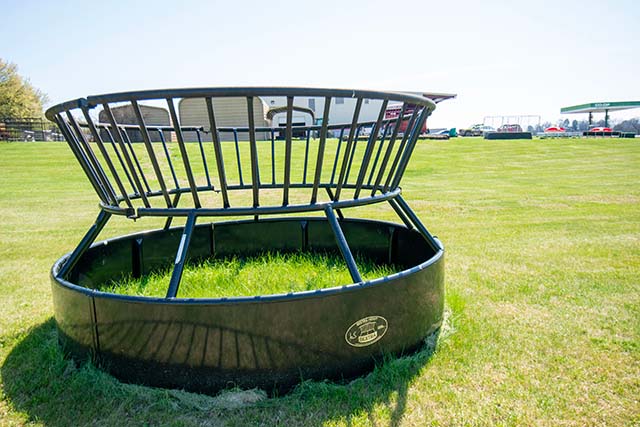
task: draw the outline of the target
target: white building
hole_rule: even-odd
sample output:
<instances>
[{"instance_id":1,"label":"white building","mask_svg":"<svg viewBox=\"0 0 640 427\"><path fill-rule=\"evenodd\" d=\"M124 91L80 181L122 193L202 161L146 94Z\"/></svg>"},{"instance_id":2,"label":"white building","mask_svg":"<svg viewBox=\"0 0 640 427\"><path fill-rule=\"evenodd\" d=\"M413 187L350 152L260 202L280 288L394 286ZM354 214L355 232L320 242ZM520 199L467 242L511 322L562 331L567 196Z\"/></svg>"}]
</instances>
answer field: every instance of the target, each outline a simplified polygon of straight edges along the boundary
<instances>
[{"instance_id":1,"label":"white building","mask_svg":"<svg viewBox=\"0 0 640 427\"><path fill-rule=\"evenodd\" d=\"M275 96L254 97L253 106L253 119L256 127L270 127L277 128L286 126L287 97ZM217 128L248 127L247 101L245 97L230 97L228 98L212 98ZM205 101L201 98L186 98L179 101L177 111L181 126L201 127L207 132L200 135L203 141L211 141L209 117ZM318 97L295 96L293 100L293 113L292 122L293 126L309 126L323 123L325 97ZM344 124L347 128L352 122L357 99L350 97L331 97L328 121L332 126ZM363 99L357 122L377 121L383 101L379 100ZM170 125L168 110L162 108L140 105L147 124ZM117 121L122 124L136 123L131 119L124 117L133 116L130 106L112 108ZM437 103L447 99L456 98L455 94L411 92L432 99ZM220 140L234 140L234 133L220 131ZM196 132L184 132L185 141L197 141ZM256 132L257 140L265 140L270 138L270 132ZM239 140L248 140L248 133L239 131L238 136ZM107 122L102 112L100 116L100 122ZM394 104L390 103L387 108Z\"/></svg>"},{"instance_id":2,"label":"white building","mask_svg":"<svg viewBox=\"0 0 640 427\"><path fill-rule=\"evenodd\" d=\"M309 125L321 123L324 119L323 115L324 111L325 97L294 97L293 106L301 109L293 112L293 119L292 121L294 125ZM334 124L351 124L353 117L353 113L356 102L355 98L335 97L331 99L331 104L329 112L329 123ZM274 128L286 125L286 97L261 97L271 110L280 108L284 110L272 116L271 123ZM379 113L382 101L365 99L362 104L359 117L359 121L363 121L376 120ZM314 112L312 114L303 110Z\"/></svg>"},{"instance_id":3,"label":"white building","mask_svg":"<svg viewBox=\"0 0 640 427\"><path fill-rule=\"evenodd\" d=\"M325 97L294 97L293 106L299 108L293 112L293 125L309 125L322 123L323 119ZM333 97L331 101L329 112L329 123L350 125L353 119L353 114L357 100L349 97ZM277 109L277 114L271 114L271 126L278 127L286 125L286 97L261 97L270 111ZM361 107L358 122L377 120L382 104L381 100L364 99ZM455 98L457 94L417 92L407 92L427 97L437 103L445 100Z\"/></svg>"}]
</instances>

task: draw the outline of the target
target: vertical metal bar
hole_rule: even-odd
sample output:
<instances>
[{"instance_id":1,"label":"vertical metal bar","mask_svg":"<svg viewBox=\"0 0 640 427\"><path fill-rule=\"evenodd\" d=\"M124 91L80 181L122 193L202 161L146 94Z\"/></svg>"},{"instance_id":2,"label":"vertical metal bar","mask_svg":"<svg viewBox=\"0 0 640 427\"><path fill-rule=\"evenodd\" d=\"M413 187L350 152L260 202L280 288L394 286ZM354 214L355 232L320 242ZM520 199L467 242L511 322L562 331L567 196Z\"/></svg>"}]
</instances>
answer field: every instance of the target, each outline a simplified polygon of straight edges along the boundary
<instances>
[{"instance_id":1,"label":"vertical metal bar","mask_svg":"<svg viewBox=\"0 0 640 427\"><path fill-rule=\"evenodd\" d=\"M140 163L134 149L133 145L125 127L120 127L120 131L124 141L128 147L136 165L146 189L150 194L151 190L149 185Z\"/></svg>"},{"instance_id":2,"label":"vertical metal bar","mask_svg":"<svg viewBox=\"0 0 640 427\"><path fill-rule=\"evenodd\" d=\"M87 106L83 105L81 107L84 116L88 124L90 131L91 132L112 175L115 180L120 192L128 207L132 209L132 205L125 188L110 157L98 130L92 120ZM117 205L117 197L115 202Z\"/></svg>"},{"instance_id":3,"label":"vertical metal bar","mask_svg":"<svg viewBox=\"0 0 640 427\"><path fill-rule=\"evenodd\" d=\"M388 122L384 127L383 133L381 137L379 146L372 166L370 170L369 176L367 180L367 186L371 185L371 182L379 160L384 144L389 126Z\"/></svg>"},{"instance_id":4,"label":"vertical metal bar","mask_svg":"<svg viewBox=\"0 0 640 427\"><path fill-rule=\"evenodd\" d=\"M105 211L101 210L94 223L87 232L83 238L59 270L56 277L66 279L68 274L72 268L76 265L80 258L95 240L111 216L111 214Z\"/></svg>"},{"instance_id":5,"label":"vertical metal bar","mask_svg":"<svg viewBox=\"0 0 640 427\"><path fill-rule=\"evenodd\" d=\"M206 102L210 127L216 160L217 169L219 178L224 208L230 207L227 190L227 181L222 150L222 149L216 123L212 100L210 97L206 97Z\"/></svg>"},{"instance_id":6,"label":"vertical metal bar","mask_svg":"<svg viewBox=\"0 0 640 427\"><path fill-rule=\"evenodd\" d=\"M312 193L310 204L315 204L317 200L317 194L322 172L322 169L325 151L328 122L330 107L331 97L325 97L325 102L323 114L323 119L318 148L318 152L316 162L316 167Z\"/></svg>"},{"instance_id":7,"label":"vertical metal bar","mask_svg":"<svg viewBox=\"0 0 640 427\"><path fill-rule=\"evenodd\" d=\"M303 178L302 183L306 185L307 177L308 162L309 152L309 147L311 131L310 129L307 129L306 134L306 139L305 152L304 159Z\"/></svg>"},{"instance_id":8,"label":"vertical metal bar","mask_svg":"<svg viewBox=\"0 0 640 427\"><path fill-rule=\"evenodd\" d=\"M207 183L208 187L212 188L211 180L210 179L208 167L205 154L201 136L200 129L196 129L196 134L203 163L204 170Z\"/></svg>"},{"instance_id":9,"label":"vertical metal bar","mask_svg":"<svg viewBox=\"0 0 640 427\"><path fill-rule=\"evenodd\" d=\"M131 240L131 277L136 279L141 278L144 267L144 261L142 251L143 237L139 237Z\"/></svg>"},{"instance_id":10,"label":"vertical metal bar","mask_svg":"<svg viewBox=\"0 0 640 427\"><path fill-rule=\"evenodd\" d=\"M275 132L273 128L272 127L270 131L271 137L271 167L272 179L272 183L274 186L276 182L275 165Z\"/></svg>"},{"instance_id":11,"label":"vertical metal bar","mask_svg":"<svg viewBox=\"0 0 640 427\"><path fill-rule=\"evenodd\" d=\"M325 213L333 232L338 246L342 255L345 260L351 276L354 283L359 283L363 281L357 267L355 260L349 247L343 232L339 224L331 206L327 205L325 208Z\"/></svg>"},{"instance_id":12,"label":"vertical metal bar","mask_svg":"<svg viewBox=\"0 0 640 427\"><path fill-rule=\"evenodd\" d=\"M352 121L345 153L342 164L341 170L337 184L334 201L337 201L339 199L341 190L347 179L346 173L348 164L348 158L350 154L353 144L354 138L354 134L356 134L358 129L358 120L361 107L363 100L362 98L358 98L356 104Z\"/></svg>"},{"instance_id":13,"label":"vertical metal bar","mask_svg":"<svg viewBox=\"0 0 640 427\"><path fill-rule=\"evenodd\" d=\"M176 298L184 268L186 258L194 228L196 220L196 216L193 210L188 216L179 245L174 263L174 267L167 292L166 298Z\"/></svg>"},{"instance_id":14,"label":"vertical metal bar","mask_svg":"<svg viewBox=\"0 0 640 427\"><path fill-rule=\"evenodd\" d=\"M136 173L135 168L128 154L127 149L120 133L119 129L109 105L104 102L103 107L105 112L112 127L113 133L109 133L110 137L115 139L120 147L127 166L124 169L129 171L135 185L131 186L137 190L138 194L141 198L146 208L150 207L150 205L144 190Z\"/></svg>"},{"instance_id":15,"label":"vertical metal bar","mask_svg":"<svg viewBox=\"0 0 640 427\"><path fill-rule=\"evenodd\" d=\"M173 178L175 185L175 189L179 189L180 187L172 162L167 146L163 131L159 128L156 130L158 130L163 148L164 153L166 158Z\"/></svg>"},{"instance_id":16,"label":"vertical metal bar","mask_svg":"<svg viewBox=\"0 0 640 427\"><path fill-rule=\"evenodd\" d=\"M356 130L356 134L354 139L354 143L352 147L351 154L350 152L348 163L344 184L348 183L352 165L355 154L357 147L359 135L361 130L361 126L358 126Z\"/></svg>"},{"instance_id":17,"label":"vertical metal bar","mask_svg":"<svg viewBox=\"0 0 640 427\"><path fill-rule=\"evenodd\" d=\"M181 128L172 98L166 98L174 128L178 142L189 184L195 207L197 209L201 207L196 185L191 168Z\"/></svg>"},{"instance_id":18,"label":"vertical metal bar","mask_svg":"<svg viewBox=\"0 0 640 427\"><path fill-rule=\"evenodd\" d=\"M136 100L132 100L131 104L137 119L144 143L150 160L152 165L167 207L172 207L171 199L167 191L163 175L156 158L152 143L140 108Z\"/></svg>"},{"instance_id":19,"label":"vertical metal bar","mask_svg":"<svg viewBox=\"0 0 640 427\"><path fill-rule=\"evenodd\" d=\"M117 157L121 167L124 172L131 187L134 195L139 196L138 191L129 173L128 169L123 160L115 140L109 128L105 124L102 128L107 134L109 141L108 141L111 145Z\"/></svg>"},{"instance_id":20,"label":"vertical metal bar","mask_svg":"<svg viewBox=\"0 0 640 427\"><path fill-rule=\"evenodd\" d=\"M395 144L396 139L403 119L404 114L406 110L406 102L402 107L393 129L388 146L379 169L371 194L373 196L377 190L380 184Z\"/></svg>"},{"instance_id":21,"label":"vertical metal bar","mask_svg":"<svg viewBox=\"0 0 640 427\"><path fill-rule=\"evenodd\" d=\"M421 222L415 213L411 209L404 199L399 195L395 198L399 206L409 218L413 223L426 240L430 247L435 251L443 250L443 248L439 242L435 239Z\"/></svg>"},{"instance_id":22,"label":"vertical metal bar","mask_svg":"<svg viewBox=\"0 0 640 427\"><path fill-rule=\"evenodd\" d=\"M241 161L239 148L238 133L236 128L234 128L233 131L235 145L236 155L237 165L239 177L239 182L242 187L244 185L243 180Z\"/></svg>"},{"instance_id":23,"label":"vertical metal bar","mask_svg":"<svg viewBox=\"0 0 640 427\"><path fill-rule=\"evenodd\" d=\"M259 206L259 188L260 182L259 173L258 156L256 142L255 125L253 105L253 97L247 97L247 109L249 128L250 151L251 163L252 194L253 198L253 206L254 208Z\"/></svg>"},{"instance_id":24,"label":"vertical metal bar","mask_svg":"<svg viewBox=\"0 0 640 427\"><path fill-rule=\"evenodd\" d=\"M330 183L332 186L334 183L335 173L336 171L342 142L344 135L345 128L343 127L342 126L339 136L334 159L331 176Z\"/></svg>"},{"instance_id":25,"label":"vertical metal bar","mask_svg":"<svg viewBox=\"0 0 640 427\"><path fill-rule=\"evenodd\" d=\"M55 116L58 126L65 137L69 146L77 160L101 201L108 203L108 199L104 190L100 185L95 174L85 156L80 149L74 135L62 117L59 114Z\"/></svg>"},{"instance_id":26,"label":"vertical metal bar","mask_svg":"<svg viewBox=\"0 0 640 427\"><path fill-rule=\"evenodd\" d=\"M108 199L105 191L98 180L96 173L93 169L79 145L79 143L75 135L68 125L64 120L60 114L55 116L58 126L63 134L71 150L101 201L106 202Z\"/></svg>"},{"instance_id":27,"label":"vertical metal bar","mask_svg":"<svg viewBox=\"0 0 640 427\"><path fill-rule=\"evenodd\" d=\"M398 187L406 169L414 149L415 149L420 131L427 118L429 115L429 110L425 107L423 107L422 111L412 130L407 146L397 169L396 174L392 182L392 188L396 188Z\"/></svg>"},{"instance_id":28,"label":"vertical metal bar","mask_svg":"<svg viewBox=\"0 0 640 427\"><path fill-rule=\"evenodd\" d=\"M372 155L379 130L382 123L388 102L389 101L385 99L382 104L377 120L370 134L370 138L369 138L363 159L361 163L360 170L356 182L356 186L354 196L357 199L360 193L366 172Z\"/></svg>"},{"instance_id":29,"label":"vertical metal bar","mask_svg":"<svg viewBox=\"0 0 640 427\"><path fill-rule=\"evenodd\" d=\"M394 160L389 170L387 178L383 187L383 192L388 191L391 180L395 173L397 169L398 164L403 153L408 139L411 132L410 131L413 127L418 110L416 105L412 114L406 129L405 130L402 140L394 158Z\"/></svg>"},{"instance_id":30,"label":"vertical metal bar","mask_svg":"<svg viewBox=\"0 0 640 427\"><path fill-rule=\"evenodd\" d=\"M88 142L85 138L80 128L73 115L68 111L66 111L67 116L77 136L77 140L80 146L84 151L88 160L95 171L98 181L103 189L110 203L117 204L115 193L102 167L98 161Z\"/></svg>"},{"instance_id":31,"label":"vertical metal bar","mask_svg":"<svg viewBox=\"0 0 640 427\"><path fill-rule=\"evenodd\" d=\"M283 188L283 206L288 205L289 201L290 171L291 173L292 132L292 121L293 101L293 97L289 96L287 98L286 127L285 156Z\"/></svg>"}]
</instances>

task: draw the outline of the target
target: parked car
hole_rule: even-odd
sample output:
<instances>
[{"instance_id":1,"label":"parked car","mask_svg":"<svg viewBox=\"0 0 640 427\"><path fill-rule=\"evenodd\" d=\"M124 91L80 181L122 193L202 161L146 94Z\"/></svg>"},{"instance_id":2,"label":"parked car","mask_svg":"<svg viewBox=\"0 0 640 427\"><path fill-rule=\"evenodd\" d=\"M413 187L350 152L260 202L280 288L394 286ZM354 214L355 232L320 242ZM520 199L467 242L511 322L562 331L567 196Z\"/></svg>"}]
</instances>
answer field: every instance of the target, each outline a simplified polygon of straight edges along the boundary
<instances>
[{"instance_id":1,"label":"parked car","mask_svg":"<svg viewBox=\"0 0 640 427\"><path fill-rule=\"evenodd\" d=\"M450 129L440 129L433 132L429 132L430 134L439 135L450 135Z\"/></svg>"},{"instance_id":2,"label":"parked car","mask_svg":"<svg viewBox=\"0 0 640 427\"><path fill-rule=\"evenodd\" d=\"M608 127L594 127L590 129L589 132L613 132L613 129Z\"/></svg>"},{"instance_id":3,"label":"parked car","mask_svg":"<svg viewBox=\"0 0 640 427\"><path fill-rule=\"evenodd\" d=\"M457 132L459 136L482 136L486 132L492 132L496 130L493 127L482 124L476 124L467 129L461 129Z\"/></svg>"},{"instance_id":4,"label":"parked car","mask_svg":"<svg viewBox=\"0 0 640 427\"><path fill-rule=\"evenodd\" d=\"M566 132L566 129L562 127L556 126L552 126L547 128L546 128L544 132Z\"/></svg>"},{"instance_id":5,"label":"parked car","mask_svg":"<svg viewBox=\"0 0 640 427\"><path fill-rule=\"evenodd\" d=\"M496 132L524 132L519 124L504 124L498 128Z\"/></svg>"}]
</instances>

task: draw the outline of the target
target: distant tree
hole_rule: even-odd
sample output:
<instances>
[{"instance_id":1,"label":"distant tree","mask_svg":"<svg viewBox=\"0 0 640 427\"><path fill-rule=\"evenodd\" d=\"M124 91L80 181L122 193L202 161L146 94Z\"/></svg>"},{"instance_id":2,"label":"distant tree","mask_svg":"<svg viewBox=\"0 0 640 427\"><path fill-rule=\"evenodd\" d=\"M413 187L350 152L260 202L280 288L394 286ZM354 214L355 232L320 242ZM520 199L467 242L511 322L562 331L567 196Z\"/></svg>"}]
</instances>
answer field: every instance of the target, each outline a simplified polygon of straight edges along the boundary
<instances>
[{"instance_id":1,"label":"distant tree","mask_svg":"<svg viewBox=\"0 0 640 427\"><path fill-rule=\"evenodd\" d=\"M577 131L578 129L578 121L574 119L572 122L571 127L573 131Z\"/></svg>"},{"instance_id":2,"label":"distant tree","mask_svg":"<svg viewBox=\"0 0 640 427\"><path fill-rule=\"evenodd\" d=\"M637 134L640 133L640 118L634 118L625 120L615 125L613 129L616 131L625 132L633 132Z\"/></svg>"},{"instance_id":3,"label":"distant tree","mask_svg":"<svg viewBox=\"0 0 640 427\"><path fill-rule=\"evenodd\" d=\"M578 131L585 131L589 129L589 125L587 120L582 120L578 122Z\"/></svg>"},{"instance_id":4,"label":"distant tree","mask_svg":"<svg viewBox=\"0 0 640 427\"><path fill-rule=\"evenodd\" d=\"M564 119L563 124L562 122L562 127L566 129L569 128L570 123L568 119Z\"/></svg>"},{"instance_id":5,"label":"distant tree","mask_svg":"<svg viewBox=\"0 0 640 427\"><path fill-rule=\"evenodd\" d=\"M43 117L43 104L47 102L47 98L45 94L32 86L28 80L23 78L18 74L16 65L12 63L7 62L0 58L0 117L24 118L29 117Z\"/></svg>"}]
</instances>

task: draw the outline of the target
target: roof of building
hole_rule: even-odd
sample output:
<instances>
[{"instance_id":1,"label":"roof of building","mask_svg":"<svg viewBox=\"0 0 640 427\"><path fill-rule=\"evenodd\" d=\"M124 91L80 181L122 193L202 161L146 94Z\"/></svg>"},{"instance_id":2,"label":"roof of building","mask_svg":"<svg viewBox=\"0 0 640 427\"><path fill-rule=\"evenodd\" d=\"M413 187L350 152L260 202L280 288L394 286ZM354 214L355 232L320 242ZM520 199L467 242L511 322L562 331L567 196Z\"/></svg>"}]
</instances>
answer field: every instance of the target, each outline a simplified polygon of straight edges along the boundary
<instances>
[{"instance_id":1,"label":"roof of building","mask_svg":"<svg viewBox=\"0 0 640 427\"><path fill-rule=\"evenodd\" d=\"M419 94L434 101L436 104L442 101L455 98L457 97L457 94L443 93L420 92L416 92Z\"/></svg>"}]
</instances>

